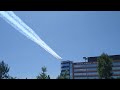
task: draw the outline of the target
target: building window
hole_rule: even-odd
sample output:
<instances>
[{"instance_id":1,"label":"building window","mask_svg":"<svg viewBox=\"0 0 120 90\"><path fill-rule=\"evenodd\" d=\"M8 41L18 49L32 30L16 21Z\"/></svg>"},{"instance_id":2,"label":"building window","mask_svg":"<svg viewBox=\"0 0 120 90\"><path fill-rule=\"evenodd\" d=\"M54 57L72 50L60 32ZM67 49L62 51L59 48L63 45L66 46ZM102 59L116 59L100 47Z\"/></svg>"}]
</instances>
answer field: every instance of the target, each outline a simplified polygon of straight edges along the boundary
<instances>
[{"instance_id":1,"label":"building window","mask_svg":"<svg viewBox=\"0 0 120 90\"><path fill-rule=\"evenodd\" d=\"M120 70L120 67L112 67L112 70Z\"/></svg>"},{"instance_id":2,"label":"building window","mask_svg":"<svg viewBox=\"0 0 120 90\"><path fill-rule=\"evenodd\" d=\"M98 73L96 72L87 72L87 75L98 75Z\"/></svg>"},{"instance_id":3,"label":"building window","mask_svg":"<svg viewBox=\"0 0 120 90\"><path fill-rule=\"evenodd\" d=\"M87 64L85 65L74 65L74 68L79 68L92 67L97 67L97 64Z\"/></svg>"},{"instance_id":4,"label":"building window","mask_svg":"<svg viewBox=\"0 0 120 90\"><path fill-rule=\"evenodd\" d=\"M67 66L69 66L69 62L68 64L61 64L62 67Z\"/></svg>"},{"instance_id":5,"label":"building window","mask_svg":"<svg viewBox=\"0 0 120 90\"><path fill-rule=\"evenodd\" d=\"M74 79L87 79L87 77L74 77Z\"/></svg>"},{"instance_id":6,"label":"building window","mask_svg":"<svg viewBox=\"0 0 120 90\"><path fill-rule=\"evenodd\" d=\"M77 75L75 76L80 75L86 75L86 73L74 73L74 75Z\"/></svg>"},{"instance_id":7,"label":"building window","mask_svg":"<svg viewBox=\"0 0 120 90\"><path fill-rule=\"evenodd\" d=\"M120 70L119 72L115 71L114 70L113 75L116 74L120 74Z\"/></svg>"},{"instance_id":8,"label":"building window","mask_svg":"<svg viewBox=\"0 0 120 90\"><path fill-rule=\"evenodd\" d=\"M65 68L61 68L61 70L69 70L69 67L63 67Z\"/></svg>"},{"instance_id":9,"label":"building window","mask_svg":"<svg viewBox=\"0 0 120 90\"><path fill-rule=\"evenodd\" d=\"M97 68L87 68L87 71L97 70Z\"/></svg>"},{"instance_id":10,"label":"building window","mask_svg":"<svg viewBox=\"0 0 120 90\"><path fill-rule=\"evenodd\" d=\"M113 62L113 66L120 65L120 62Z\"/></svg>"},{"instance_id":11,"label":"building window","mask_svg":"<svg viewBox=\"0 0 120 90\"><path fill-rule=\"evenodd\" d=\"M100 78L95 76L93 77L88 77L88 79L98 79Z\"/></svg>"},{"instance_id":12,"label":"building window","mask_svg":"<svg viewBox=\"0 0 120 90\"><path fill-rule=\"evenodd\" d=\"M86 69L74 69L74 72L86 71Z\"/></svg>"}]
</instances>

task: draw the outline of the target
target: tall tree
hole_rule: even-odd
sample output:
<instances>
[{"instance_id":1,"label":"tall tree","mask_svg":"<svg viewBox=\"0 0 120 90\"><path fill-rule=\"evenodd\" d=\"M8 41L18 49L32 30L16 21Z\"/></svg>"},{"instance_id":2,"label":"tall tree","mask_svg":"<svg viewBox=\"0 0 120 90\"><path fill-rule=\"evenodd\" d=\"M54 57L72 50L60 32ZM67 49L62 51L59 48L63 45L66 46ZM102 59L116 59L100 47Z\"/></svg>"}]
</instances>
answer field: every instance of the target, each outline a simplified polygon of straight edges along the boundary
<instances>
[{"instance_id":1,"label":"tall tree","mask_svg":"<svg viewBox=\"0 0 120 90\"><path fill-rule=\"evenodd\" d=\"M98 62L98 69L97 67L98 74L100 79L111 79L112 75L112 60L107 54L103 53L102 53L100 57L99 56L97 60Z\"/></svg>"},{"instance_id":2,"label":"tall tree","mask_svg":"<svg viewBox=\"0 0 120 90\"><path fill-rule=\"evenodd\" d=\"M37 79L50 79L50 76L46 74L47 71L46 67L43 67L41 68L42 70L41 74L37 76Z\"/></svg>"},{"instance_id":3,"label":"tall tree","mask_svg":"<svg viewBox=\"0 0 120 90\"><path fill-rule=\"evenodd\" d=\"M69 79L70 78L68 74L68 73L67 69L66 71L60 74L57 78L58 79Z\"/></svg>"},{"instance_id":4,"label":"tall tree","mask_svg":"<svg viewBox=\"0 0 120 90\"><path fill-rule=\"evenodd\" d=\"M0 79L8 79L9 78L9 74L8 74L10 67L9 69L8 64L5 64L4 61L1 61L0 64Z\"/></svg>"}]
</instances>

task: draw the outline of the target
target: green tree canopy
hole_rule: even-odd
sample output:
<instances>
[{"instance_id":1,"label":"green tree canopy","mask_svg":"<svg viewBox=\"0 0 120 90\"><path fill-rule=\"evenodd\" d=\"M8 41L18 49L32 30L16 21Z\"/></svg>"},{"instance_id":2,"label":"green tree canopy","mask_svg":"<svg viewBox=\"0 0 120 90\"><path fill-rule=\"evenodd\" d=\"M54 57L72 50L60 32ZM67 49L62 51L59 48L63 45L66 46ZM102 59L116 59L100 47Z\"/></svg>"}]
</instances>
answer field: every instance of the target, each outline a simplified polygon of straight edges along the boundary
<instances>
[{"instance_id":1,"label":"green tree canopy","mask_svg":"<svg viewBox=\"0 0 120 90\"><path fill-rule=\"evenodd\" d=\"M0 65L0 79L5 79L9 78L9 74L8 74L10 67L9 68L7 63L6 65L3 60L2 62L1 60Z\"/></svg>"},{"instance_id":2,"label":"green tree canopy","mask_svg":"<svg viewBox=\"0 0 120 90\"><path fill-rule=\"evenodd\" d=\"M98 62L98 69L97 67L98 74L100 79L110 79L112 76L112 60L107 54L103 53L102 53L100 57L99 56L97 60Z\"/></svg>"},{"instance_id":3,"label":"green tree canopy","mask_svg":"<svg viewBox=\"0 0 120 90\"><path fill-rule=\"evenodd\" d=\"M70 78L68 74L68 73L67 69L65 72L61 73L60 74L57 78L58 79L69 79Z\"/></svg>"},{"instance_id":4,"label":"green tree canopy","mask_svg":"<svg viewBox=\"0 0 120 90\"><path fill-rule=\"evenodd\" d=\"M41 75L40 73L37 77L37 79L50 79L50 76L46 74L47 70L46 67L42 67L41 69L42 69Z\"/></svg>"}]
</instances>

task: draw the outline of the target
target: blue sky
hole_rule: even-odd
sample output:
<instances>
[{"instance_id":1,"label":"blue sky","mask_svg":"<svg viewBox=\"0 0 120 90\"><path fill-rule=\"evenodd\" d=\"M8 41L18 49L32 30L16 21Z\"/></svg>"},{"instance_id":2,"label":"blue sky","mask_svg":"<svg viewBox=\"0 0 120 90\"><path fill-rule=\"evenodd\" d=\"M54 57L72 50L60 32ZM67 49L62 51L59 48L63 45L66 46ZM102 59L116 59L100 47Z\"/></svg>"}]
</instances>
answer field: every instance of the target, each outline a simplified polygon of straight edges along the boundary
<instances>
[{"instance_id":1,"label":"blue sky","mask_svg":"<svg viewBox=\"0 0 120 90\"><path fill-rule=\"evenodd\" d=\"M104 52L110 55L119 54L120 54L120 41L119 43L120 35L120 12L118 11L15 11L15 14L20 17L23 21L35 31L40 37L43 40L59 55L65 60L70 60L76 62L80 61L84 61L83 58L85 55L86 57L93 56L97 56ZM1 18L0 19L0 60L4 60L10 67L10 72L8 73L12 76L15 76L19 78L34 78L41 72L41 68L42 66L46 66L48 71L46 72L52 77L50 78L55 78L59 75L60 71L60 66L61 62L62 61L58 60L48 53L43 49L20 33L7 23Z\"/></svg>"}]
</instances>

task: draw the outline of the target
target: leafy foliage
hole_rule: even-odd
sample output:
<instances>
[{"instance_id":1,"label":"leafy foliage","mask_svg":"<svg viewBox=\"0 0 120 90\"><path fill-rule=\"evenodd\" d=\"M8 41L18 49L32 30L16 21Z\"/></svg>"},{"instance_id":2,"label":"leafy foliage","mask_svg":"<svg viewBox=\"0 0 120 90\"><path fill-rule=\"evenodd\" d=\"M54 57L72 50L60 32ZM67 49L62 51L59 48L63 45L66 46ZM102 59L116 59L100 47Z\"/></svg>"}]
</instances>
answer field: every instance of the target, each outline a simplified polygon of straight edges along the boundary
<instances>
[{"instance_id":1,"label":"leafy foliage","mask_svg":"<svg viewBox=\"0 0 120 90\"><path fill-rule=\"evenodd\" d=\"M41 70L42 68L42 73L36 77L38 78L36 79L50 79L50 76L46 74L47 70L46 67L42 67Z\"/></svg>"},{"instance_id":2,"label":"leafy foliage","mask_svg":"<svg viewBox=\"0 0 120 90\"><path fill-rule=\"evenodd\" d=\"M102 54L101 55L98 59L98 69L97 67L98 71L99 77L101 79L110 79L112 75L112 59L110 58L109 57L107 54L104 53Z\"/></svg>"},{"instance_id":3,"label":"leafy foliage","mask_svg":"<svg viewBox=\"0 0 120 90\"><path fill-rule=\"evenodd\" d=\"M8 74L10 67L9 69L8 64L5 64L4 61L1 61L0 64L0 79L9 79L10 76Z\"/></svg>"},{"instance_id":4,"label":"leafy foliage","mask_svg":"<svg viewBox=\"0 0 120 90\"><path fill-rule=\"evenodd\" d=\"M66 71L60 74L57 78L58 79L69 79L70 78L68 74L68 73L67 69Z\"/></svg>"}]
</instances>

